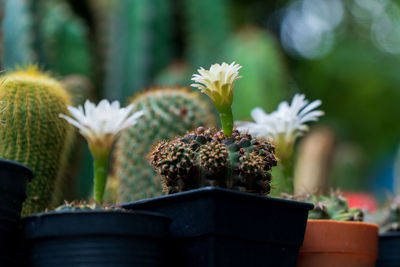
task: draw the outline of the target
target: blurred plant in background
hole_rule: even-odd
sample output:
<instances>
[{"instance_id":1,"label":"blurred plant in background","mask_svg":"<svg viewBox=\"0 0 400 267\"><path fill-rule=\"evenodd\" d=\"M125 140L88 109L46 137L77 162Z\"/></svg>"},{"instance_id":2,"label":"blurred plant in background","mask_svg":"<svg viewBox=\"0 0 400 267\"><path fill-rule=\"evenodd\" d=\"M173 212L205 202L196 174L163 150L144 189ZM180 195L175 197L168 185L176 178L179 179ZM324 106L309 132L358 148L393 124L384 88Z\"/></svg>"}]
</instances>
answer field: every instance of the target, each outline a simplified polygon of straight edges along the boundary
<instances>
[{"instance_id":1,"label":"blurred plant in background","mask_svg":"<svg viewBox=\"0 0 400 267\"><path fill-rule=\"evenodd\" d=\"M384 188L389 191L394 189L394 173L393 160L396 154L400 130L400 114L397 110L400 94L400 4L393 0L289 0L273 1L251 0L79 0L0 0L0 21L2 17L1 52L1 68L7 71L15 66L34 62L57 76L79 75L91 82L93 102L104 97L126 103L129 96L154 85L166 86L189 85L191 74L197 66L207 67L216 62L237 62L244 67L241 73L245 79L238 80L235 90L233 113L238 120L250 120L250 110L257 106L270 113L282 101L298 92L305 93L309 99L322 99L326 114L320 121L328 134L315 135L318 140L332 148L326 155L330 168L324 168L328 186L339 186L344 190L374 190L384 196ZM90 153L86 150L84 156L86 164L81 165L79 195L90 193L92 175ZM296 161L309 154L312 145L303 145ZM310 172L297 171L299 176ZM314 142L312 137L303 142ZM336 145L331 142L333 135Z\"/></svg>"},{"instance_id":2,"label":"blurred plant in background","mask_svg":"<svg viewBox=\"0 0 400 267\"><path fill-rule=\"evenodd\" d=\"M338 161L334 164L331 178L334 185L353 190L369 187L383 193L382 186L389 187L393 178L392 171L388 170L395 152L400 129L400 125L394 122L399 121L399 114L396 110L400 96L398 71L400 62L399 51L400 44L399 33L400 20L398 3L394 1L341 1L337 0L323 1L304 0L291 3L284 13L280 34L283 46L291 56L293 65L292 74L298 85L311 97L318 97L323 101L327 116L322 121L334 129L339 138ZM354 163L348 168L342 168L350 162L344 160L347 156ZM306 37L312 31L319 32ZM306 51L311 47L315 47L314 51ZM302 29L295 34L298 29Z\"/></svg>"}]
</instances>

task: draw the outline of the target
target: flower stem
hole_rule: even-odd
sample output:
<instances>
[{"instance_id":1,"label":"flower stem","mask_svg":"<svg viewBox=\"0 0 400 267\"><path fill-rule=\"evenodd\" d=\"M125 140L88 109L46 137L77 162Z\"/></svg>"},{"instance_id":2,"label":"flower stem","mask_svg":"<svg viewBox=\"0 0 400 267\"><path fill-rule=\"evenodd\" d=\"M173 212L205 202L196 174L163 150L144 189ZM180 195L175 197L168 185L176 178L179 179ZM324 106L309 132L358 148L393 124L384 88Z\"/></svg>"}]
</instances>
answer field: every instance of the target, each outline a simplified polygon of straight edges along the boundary
<instances>
[{"instance_id":1,"label":"flower stem","mask_svg":"<svg viewBox=\"0 0 400 267\"><path fill-rule=\"evenodd\" d=\"M230 136L232 135L233 125L233 119L232 110L229 106L229 109L219 112L222 126L223 131L225 136Z\"/></svg>"},{"instance_id":2,"label":"flower stem","mask_svg":"<svg viewBox=\"0 0 400 267\"><path fill-rule=\"evenodd\" d=\"M101 204L102 204L105 187L107 179L109 159L109 153L100 153L98 154L93 154L94 162L93 167L94 165L94 186L93 190L94 194L94 199L96 203Z\"/></svg>"}]
</instances>

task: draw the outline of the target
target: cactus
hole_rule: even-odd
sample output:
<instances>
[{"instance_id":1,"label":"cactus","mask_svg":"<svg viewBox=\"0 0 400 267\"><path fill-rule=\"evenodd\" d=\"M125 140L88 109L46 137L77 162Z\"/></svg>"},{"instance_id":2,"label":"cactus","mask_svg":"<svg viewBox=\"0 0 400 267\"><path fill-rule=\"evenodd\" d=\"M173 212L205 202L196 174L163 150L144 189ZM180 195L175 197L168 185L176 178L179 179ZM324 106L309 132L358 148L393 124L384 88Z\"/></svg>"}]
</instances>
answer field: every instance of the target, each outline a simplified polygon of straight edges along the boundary
<instances>
[{"instance_id":1,"label":"cactus","mask_svg":"<svg viewBox=\"0 0 400 267\"><path fill-rule=\"evenodd\" d=\"M75 16L67 3L58 1L54 2L46 2L41 5L43 16L40 21L40 36L42 40L43 58L46 67L54 71L63 76L73 74L79 74L88 77L91 75L92 59L91 49L89 41L89 32L84 22Z\"/></svg>"},{"instance_id":2,"label":"cactus","mask_svg":"<svg viewBox=\"0 0 400 267\"><path fill-rule=\"evenodd\" d=\"M287 98L287 93L288 84L285 83L286 79L286 73L282 54L279 47L279 43L267 31L253 27L247 27L232 36L226 44L224 51L224 59L228 62L234 60L243 66L241 73L245 79L238 80L236 84L234 99L232 108L234 117L238 120L248 119L251 110L256 107L260 107L270 113L281 101Z\"/></svg>"},{"instance_id":3,"label":"cactus","mask_svg":"<svg viewBox=\"0 0 400 267\"><path fill-rule=\"evenodd\" d=\"M387 232L400 231L400 195L398 195L392 198L389 198L383 209L379 212L378 213L378 217L381 217L375 220L379 222L380 227L380 232L383 233Z\"/></svg>"},{"instance_id":4,"label":"cactus","mask_svg":"<svg viewBox=\"0 0 400 267\"><path fill-rule=\"evenodd\" d=\"M0 157L20 162L28 166L33 170L34 180L28 184L27 193L28 197L23 206L22 214L26 215L31 213L40 212L48 208L51 202L55 182L65 158L65 150L71 131L69 124L58 117L59 113L68 113L67 106L69 102L69 96L60 83L46 74L38 71L36 67L31 66L25 69L17 70L2 77L2 90L0 90L0 98L8 104L7 112L1 113L1 120L5 121L7 127L0 127Z\"/></svg>"},{"instance_id":5,"label":"cactus","mask_svg":"<svg viewBox=\"0 0 400 267\"><path fill-rule=\"evenodd\" d=\"M332 190L328 196L320 195L313 195L309 194L303 195L293 196L286 194L282 194L283 198L302 201L310 202L314 204L314 209L309 212L308 219L328 219L340 221L363 221L364 215L361 209L355 208L349 208L347 200L341 193L340 191L334 191Z\"/></svg>"},{"instance_id":6,"label":"cactus","mask_svg":"<svg viewBox=\"0 0 400 267\"><path fill-rule=\"evenodd\" d=\"M128 129L123 132L117 142L114 154L115 162L113 173L113 179L118 179L118 183L110 179L109 186L116 188L119 202L124 202L156 196L162 194L162 189L156 173L152 168L146 158L152 147L160 140L169 139L177 135L184 134L186 131L194 129L200 125L213 125L217 119L211 113L211 106L207 101L203 100L201 95L196 92L192 92L187 88L156 88L138 95L131 101L135 106L135 110L142 110L146 113L133 128Z\"/></svg>"},{"instance_id":7,"label":"cactus","mask_svg":"<svg viewBox=\"0 0 400 267\"><path fill-rule=\"evenodd\" d=\"M220 61L223 49L222 45L226 40L230 31L230 22L228 18L228 0L204 0L200 1L196 0L184 0L183 3L185 24L184 22L185 37L187 35L186 43L187 47L186 56L192 67L197 66L208 66L215 62Z\"/></svg>"},{"instance_id":8,"label":"cactus","mask_svg":"<svg viewBox=\"0 0 400 267\"><path fill-rule=\"evenodd\" d=\"M112 21L111 25L112 29L109 42L110 46L108 57L108 67L106 81L106 97L116 99L123 101L134 93L149 85L153 75L167 65L170 59L171 27L170 1L160 0L136 0L134 1L116 1L115 11L112 17Z\"/></svg>"},{"instance_id":9,"label":"cactus","mask_svg":"<svg viewBox=\"0 0 400 267\"><path fill-rule=\"evenodd\" d=\"M274 153L274 146L264 139L252 138L251 135L234 130L231 137L225 136L223 132L212 129L208 129L200 127L194 131L188 133L182 137L178 137L168 142L164 140L155 146L151 154L151 163L161 176L163 184L164 191L169 194L188 190L206 186L214 186L262 195L266 195L270 192L271 168L277 164L277 159Z\"/></svg>"},{"instance_id":10,"label":"cactus","mask_svg":"<svg viewBox=\"0 0 400 267\"><path fill-rule=\"evenodd\" d=\"M2 26L3 28L3 67L6 69L10 69L17 65L21 65L31 63L37 58L33 46L33 38L34 40L32 17L29 11L29 0L5 0L5 15Z\"/></svg>"},{"instance_id":11,"label":"cactus","mask_svg":"<svg viewBox=\"0 0 400 267\"><path fill-rule=\"evenodd\" d=\"M189 75L189 69L188 65L184 62L176 61L171 64L157 75L154 80L154 83L161 86L185 86L187 83L187 78Z\"/></svg>"}]
</instances>

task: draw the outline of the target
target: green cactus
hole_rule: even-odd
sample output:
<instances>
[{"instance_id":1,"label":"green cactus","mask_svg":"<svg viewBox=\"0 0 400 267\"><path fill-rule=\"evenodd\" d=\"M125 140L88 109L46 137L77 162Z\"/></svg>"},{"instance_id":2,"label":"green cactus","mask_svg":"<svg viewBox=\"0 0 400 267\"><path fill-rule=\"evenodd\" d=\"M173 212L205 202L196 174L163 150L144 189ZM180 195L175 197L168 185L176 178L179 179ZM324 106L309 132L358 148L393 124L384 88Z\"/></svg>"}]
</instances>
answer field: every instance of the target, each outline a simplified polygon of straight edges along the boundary
<instances>
[{"instance_id":1,"label":"green cactus","mask_svg":"<svg viewBox=\"0 0 400 267\"><path fill-rule=\"evenodd\" d=\"M51 70L63 76L73 74L79 74L90 78L92 67L92 53L89 40L89 33L88 29L82 20L75 15L70 8L67 3L58 1L46 1L41 6L43 16L40 20L40 30L39 34L42 42L43 63Z\"/></svg>"},{"instance_id":2,"label":"green cactus","mask_svg":"<svg viewBox=\"0 0 400 267\"><path fill-rule=\"evenodd\" d=\"M308 219L327 219L341 221L363 221L364 215L361 209L355 208L349 208L347 200L341 193L340 191L334 191L332 190L328 196L320 195L312 195L310 194L297 196L293 196L286 194L281 195L285 198L289 199L301 201L310 202L314 204L314 209L311 211L309 211Z\"/></svg>"},{"instance_id":3,"label":"green cactus","mask_svg":"<svg viewBox=\"0 0 400 267\"><path fill-rule=\"evenodd\" d=\"M151 162L153 166L161 176L164 189L168 194L179 192L206 186L214 186L262 195L266 195L270 192L271 168L277 164L277 159L274 153L274 146L264 139L252 138L251 135L234 130L231 137L226 137L222 131L217 131L213 129L208 129L200 127L194 131L188 133L182 137L178 137L168 142L164 140L155 146L151 154Z\"/></svg>"},{"instance_id":4,"label":"green cactus","mask_svg":"<svg viewBox=\"0 0 400 267\"><path fill-rule=\"evenodd\" d=\"M185 86L187 83L187 77L190 76L189 69L188 65L184 62L180 62L178 61L171 64L157 75L154 80L154 83L161 86Z\"/></svg>"},{"instance_id":5,"label":"green cactus","mask_svg":"<svg viewBox=\"0 0 400 267\"><path fill-rule=\"evenodd\" d=\"M146 114L141 117L135 126L123 132L117 142L114 154L115 159L113 173L113 178L109 183L109 187L117 189L117 202L124 202L156 196L161 195L162 191L161 184L157 175L148 162L147 157L152 147L160 140L165 140L184 133L201 125L215 125L216 119L211 112L211 105L206 101L202 97L199 92L192 92L187 88L157 88L138 95L131 101L135 106L135 110L143 110Z\"/></svg>"},{"instance_id":6,"label":"green cactus","mask_svg":"<svg viewBox=\"0 0 400 267\"><path fill-rule=\"evenodd\" d=\"M10 69L17 65L21 65L33 62L37 56L33 47L34 36L32 18L30 11L29 0L5 0L5 10L4 12L5 16L3 22L3 44L1 45L3 48L3 67L6 69Z\"/></svg>"},{"instance_id":7,"label":"green cactus","mask_svg":"<svg viewBox=\"0 0 400 267\"><path fill-rule=\"evenodd\" d=\"M279 103L287 98L287 92L288 84L285 83L287 77L283 59L283 55L280 50L278 41L270 34L265 30L254 27L247 27L232 36L226 43L224 51L224 59L228 62L235 61L240 63L243 67L241 74L245 79L238 80L235 85L235 94L232 108L234 117L238 120L249 119L249 115L252 109L256 107L260 107L270 113Z\"/></svg>"},{"instance_id":8,"label":"green cactus","mask_svg":"<svg viewBox=\"0 0 400 267\"><path fill-rule=\"evenodd\" d=\"M379 223L380 227L380 232L383 233L387 232L400 231L400 195L398 195L392 198L389 198L385 206L378 214L376 221Z\"/></svg>"},{"instance_id":9,"label":"green cactus","mask_svg":"<svg viewBox=\"0 0 400 267\"><path fill-rule=\"evenodd\" d=\"M186 43L187 48L186 53L186 57L191 64L191 66L208 66L216 62L220 61L223 49L223 44L226 40L230 31L230 23L228 14L229 0L183 0L183 11L185 22L184 24L185 36L187 36Z\"/></svg>"},{"instance_id":10,"label":"green cactus","mask_svg":"<svg viewBox=\"0 0 400 267\"><path fill-rule=\"evenodd\" d=\"M154 74L165 67L168 63L172 54L170 50L171 38L172 31L171 26L172 17L170 13L170 1L160 0L137 0L133 1L116 1L111 25L112 29L109 42L108 63L108 67L106 81L106 97L116 99L123 101L135 92L137 92L149 84Z\"/></svg>"},{"instance_id":11,"label":"green cactus","mask_svg":"<svg viewBox=\"0 0 400 267\"><path fill-rule=\"evenodd\" d=\"M59 82L31 66L8 74L2 77L2 90L0 90L0 99L6 102L8 109L1 114L1 120L6 123L6 127L0 127L0 157L20 162L28 166L33 170L34 178L28 185L27 192L28 197L23 206L23 215L44 211L51 203L55 182L65 158L65 150L72 130L68 123L58 117L60 113L68 114L67 106L69 102L69 96Z\"/></svg>"}]
</instances>

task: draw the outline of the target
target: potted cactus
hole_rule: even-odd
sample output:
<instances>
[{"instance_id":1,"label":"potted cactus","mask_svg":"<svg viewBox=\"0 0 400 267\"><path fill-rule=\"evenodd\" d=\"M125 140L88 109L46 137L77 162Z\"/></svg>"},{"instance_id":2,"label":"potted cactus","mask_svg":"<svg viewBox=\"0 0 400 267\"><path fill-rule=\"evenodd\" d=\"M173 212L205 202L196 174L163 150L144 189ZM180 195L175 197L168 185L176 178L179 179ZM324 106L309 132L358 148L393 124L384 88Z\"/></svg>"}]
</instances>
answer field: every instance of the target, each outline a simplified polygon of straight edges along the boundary
<instances>
[{"instance_id":1,"label":"potted cactus","mask_svg":"<svg viewBox=\"0 0 400 267\"><path fill-rule=\"evenodd\" d=\"M241 66L234 63L213 64L209 70L201 69L192 78L195 82L192 86L196 87L209 96L220 115L222 130L201 127L168 141L163 141L155 145L150 155L151 163L161 177L164 191L169 195L122 204L123 208L133 210L149 210L163 213L172 219L170 233L172 240L169 255L173 255L169 262L182 266L259 266L267 263L273 266L293 266L296 262L298 250L302 242L308 210L312 208L311 204L267 197L271 188L270 184L272 177L270 171L277 163L274 145L266 139L254 137L246 132L240 132L233 128L232 106L234 81L242 77L238 75Z\"/></svg>"},{"instance_id":2,"label":"potted cactus","mask_svg":"<svg viewBox=\"0 0 400 267\"><path fill-rule=\"evenodd\" d=\"M31 266L160 266L164 260L163 244L168 234L170 220L166 217L159 214L147 212L129 212L123 209L109 208L103 208L102 203L107 178L109 155L113 144L122 129L134 125L143 112L139 111L132 114L133 105L121 109L118 100L110 104L107 100L103 100L97 105L86 100L84 107L75 108L58 102L58 106L65 106L65 111L61 114L57 113L55 120L69 123L78 128L81 134L87 139L94 161L94 174L93 203L88 204L82 203L66 204L53 211L31 214L22 219L23 231L27 246L27 257ZM59 84L56 80L46 76L42 77L47 85ZM41 94L41 88L35 88ZM66 115L68 108L70 116Z\"/></svg>"},{"instance_id":3,"label":"potted cactus","mask_svg":"<svg viewBox=\"0 0 400 267\"><path fill-rule=\"evenodd\" d=\"M303 244L300 250L296 267L327 266L337 267L344 266L365 267L374 266L377 258L378 242L378 226L374 224L363 222L363 212L357 208L349 208L347 200L343 197L339 191L332 191L329 196L318 196L310 195L294 198L296 199L310 202L314 204L314 209L309 212L308 220Z\"/></svg>"},{"instance_id":4,"label":"potted cactus","mask_svg":"<svg viewBox=\"0 0 400 267\"><path fill-rule=\"evenodd\" d=\"M390 198L385 206L379 213L379 219L377 220L380 226L379 245L379 250L377 264L378 267L400 266L400 255L398 254L398 250L400 246L400 197L398 194L396 197Z\"/></svg>"}]
</instances>

